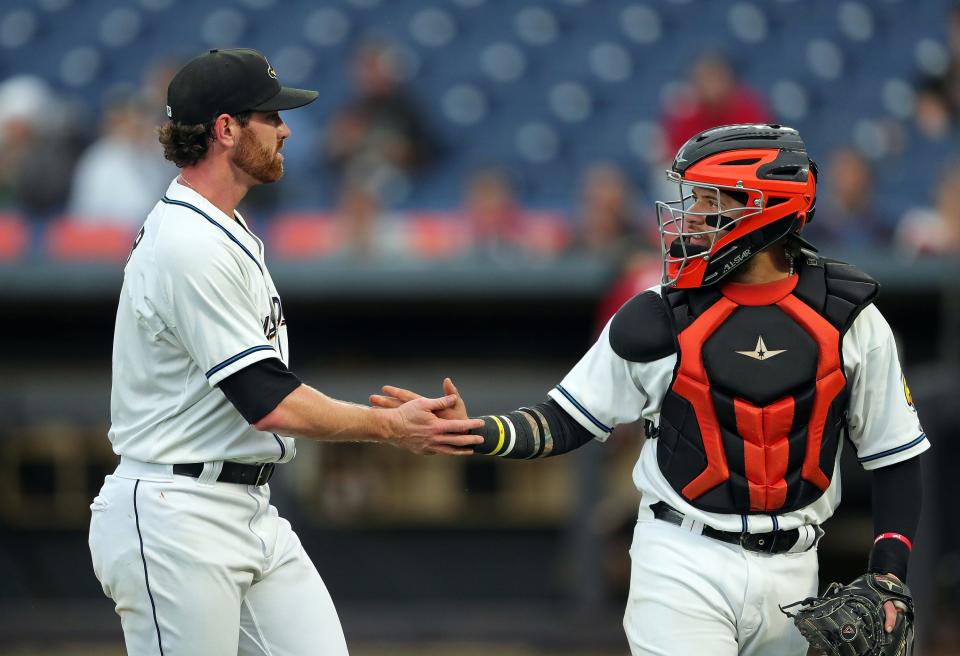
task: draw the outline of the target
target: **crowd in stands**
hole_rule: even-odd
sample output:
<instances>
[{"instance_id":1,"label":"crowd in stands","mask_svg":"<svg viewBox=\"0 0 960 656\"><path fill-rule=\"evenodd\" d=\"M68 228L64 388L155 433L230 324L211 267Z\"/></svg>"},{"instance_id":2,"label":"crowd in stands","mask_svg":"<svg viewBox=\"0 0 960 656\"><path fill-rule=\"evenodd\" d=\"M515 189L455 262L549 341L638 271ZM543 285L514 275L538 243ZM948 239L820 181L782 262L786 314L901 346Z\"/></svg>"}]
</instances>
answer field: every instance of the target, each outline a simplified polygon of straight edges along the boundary
<instances>
[{"instance_id":1,"label":"crowd in stands","mask_svg":"<svg viewBox=\"0 0 960 656\"><path fill-rule=\"evenodd\" d=\"M735 65L718 49L708 49L690 63L686 75L658 118L661 137L649 167L635 169L613 158L583 165L568 182L574 199L530 206L515 167L488 161L452 181L442 175L455 146L445 142L423 109L436 99L417 97L405 84L399 52L388 40L370 39L358 43L350 64L351 97L320 125L296 123L285 151L291 183L256 189L241 207L278 256L302 259L344 256L470 257L504 261L579 253L614 259L626 268L621 294L655 279L651 263L660 251L651 199L674 193L662 175L676 149L690 136L715 124L780 121L763 93L738 77ZM20 75L0 81L0 258L22 257L37 242L55 251L46 230L59 235L57 243L97 243L105 226L133 234L177 170L163 159L156 138L166 84L180 62L166 58L149 65L139 85L116 88L105 98L99 116L59 97L42 78ZM888 153L879 159L852 141L834 143L832 151L819 153L821 176L817 215L807 234L811 242L827 248L893 250L905 255L960 253L960 170L957 166L960 106L960 11L952 12L949 24L949 64L940 75L917 79L912 92L912 111L907 118L879 121ZM438 182L459 187L459 202L443 207L417 207L409 202L412 191ZM330 189L327 206L296 204L296 185ZM121 245L90 248L92 257L121 258L125 250ZM896 193L898 186L930 192L906 198Z\"/></svg>"}]
</instances>

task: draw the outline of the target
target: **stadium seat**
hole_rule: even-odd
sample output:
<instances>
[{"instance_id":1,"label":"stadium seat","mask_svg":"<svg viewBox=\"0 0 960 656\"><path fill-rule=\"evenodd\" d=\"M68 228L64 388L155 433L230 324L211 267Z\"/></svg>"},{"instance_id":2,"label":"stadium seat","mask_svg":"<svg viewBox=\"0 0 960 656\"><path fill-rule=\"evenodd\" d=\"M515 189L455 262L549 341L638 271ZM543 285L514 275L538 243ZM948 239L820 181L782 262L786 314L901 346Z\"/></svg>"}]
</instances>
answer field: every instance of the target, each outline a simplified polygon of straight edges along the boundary
<instances>
[{"instance_id":1,"label":"stadium seat","mask_svg":"<svg viewBox=\"0 0 960 656\"><path fill-rule=\"evenodd\" d=\"M29 231L23 218L17 214L1 213L0 218L0 261L8 261L17 259L23 255L29 242Z\"/></svg>"},{"instance_id":2,"label":"stadium seat","mask_svg":"<svg viewBox=\"0 0 960 656\"><path fill-rule=\"evenodd\" d=\"M59 0L10 4L0 9L0 22L9 29L0 36L0 45L13 54L0 62L0 78L19 73L36 74L96 110L107 90L119 85L137 85L153 51L190 57L213 45L248 45L265 51L289 85L324 89L319 99L298 115L321 131L332 113L352 96L350 56L366 36L395 40L413 77L405 81L453 162L515 162L541 169L573 154L577 161L600 156L638 162L631 126L660 120L660 90L685 77L692 56L708 47L727 50L741 74L771 102L777 121L806 124L804 134L812 145L851 140L849 114L881 118L883 85L892 77L910 81L936 72L947 52L949 3L945 0L751 1L697 2L697 20L691 21L691 0L461 0L429 4L365 0L318 3L296 0L281 4L275 0L241 0L213 5L172 0L106 1L94 3ZM434 203L456 198L459 180L449 189L450 176L432 176L412 196ZM570 201L562 183L538 184L534 199L553 206ZM312 187L317 172L291 165L288 179ZM897 190L904 199L925 192L925 188ZM332 197L313 194L308 197L316 208ZM306 207L300 198L284 207ZM538 182L542 175L536 171L526 176ZM294 142L308 133L295 129Z\"/></svg>"},{"instance_id":3,"label":"stadium seat","mask_svg":"<svg viewBox=\"0 0 960 656\"><path fill-rule=\"evenodd\" d=\"M333 214L321 212L295 212L277 216L266 230L266 244L277 257L294 260L314 259L330 255L340 250L343 245L343 238L337 217Z\"/></svg>"},{"instance_id":4,"label":"stadium seat","mask_svg":"<svg viewBox=\"0 0 960 656\"><path fill-rule=\"evenodd\" d=\"M54 259L68 261L109 262L123 262L128 256L134 241L136 231L132 228L102 221L93 220L87 217L82 218L67 216L52 223L46 230L43 240L46 253Z\"/></svg>"}]
</instances>

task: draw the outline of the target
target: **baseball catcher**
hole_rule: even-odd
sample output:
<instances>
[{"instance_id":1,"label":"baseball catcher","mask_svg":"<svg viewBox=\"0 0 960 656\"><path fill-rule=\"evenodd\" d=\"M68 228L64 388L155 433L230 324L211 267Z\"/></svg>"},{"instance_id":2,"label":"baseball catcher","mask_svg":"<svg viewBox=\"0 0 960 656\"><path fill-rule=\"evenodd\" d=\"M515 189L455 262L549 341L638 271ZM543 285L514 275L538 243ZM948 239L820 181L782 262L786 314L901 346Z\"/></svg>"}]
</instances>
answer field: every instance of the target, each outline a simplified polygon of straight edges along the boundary
<instances>
[{"instance_id":1,"label":"baseball catcher","mask_svg":"<svg viewBox=\"0 0 960 656\"><path fill-rule=\"evenodd\" d=\"M914 615L905 579L921 503L920 454L929 447L903 378L892 330L874 303L880 284L854 266L821 255L799 235L815 213L818 171L797 131L781 125L724 125L693 136L678 152L667 176L677 195L656 204L663 262L662 282L626 302L605 327L598 340L543 401L485 417L477 453L512 459L533 459L566 453L594 440L604 442L617 426L645 420L647 437L632 476L642 498L631 551L632 571L624 625L632 656L690 653L714 656L803 656L811 643L831 654L906 654ZM845 444L852 446L862 467L871 473L875 540L865 575L847 587L833 586L819 599L817 547L827 522L840 502L840 456ZM388 386L370 402L394 409L418 396L410 390ZM462 397L442 415L456 420L469 417ZM796 627L779 607L803 598L795 615ZM457 394L451 379L445 380L444 393Z\"/></svg>"},{"instance_id":2,"label":"baseball catcher","mask_svg":"<svg viewBox=\"0 0 960 656\"><path fill-rule=\"evenodd\" d=\"M914 611L910 589L893 576L869 573L859 577L845 587L833 582L821 597L811 597L780 608L791 619L812 647L830 656L906 656L912 654ZM792 607L797 607L796 612L787 612ZM889 611L890 604L897 610Z\"/></svg>"}]
</instances>

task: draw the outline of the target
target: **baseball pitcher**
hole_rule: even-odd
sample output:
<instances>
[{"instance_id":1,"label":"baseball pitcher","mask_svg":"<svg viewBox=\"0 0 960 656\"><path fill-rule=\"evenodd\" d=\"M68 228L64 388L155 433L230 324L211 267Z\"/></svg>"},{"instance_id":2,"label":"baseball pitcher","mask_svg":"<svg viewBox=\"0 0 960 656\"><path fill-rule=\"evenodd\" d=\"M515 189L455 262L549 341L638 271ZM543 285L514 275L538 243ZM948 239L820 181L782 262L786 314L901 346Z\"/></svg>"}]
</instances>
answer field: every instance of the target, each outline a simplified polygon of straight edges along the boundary
<instances>
[{"instance_id":1,"label":"baseball pitcher","mask_svg":"<svg viewBox=\"0 0 960 656\"><path fill-rule=\"evenodd\" d=\"M126 265L116 321L113 355L110 440L121 461L93 502L89 541L95 573L120 616L128 653L138 655L344 655L348 652L338 616L322 580L289 524L270 503L269 481L277 467L295 457L295 438L388 442L418 453L457 453L483 439L465 434L484 422L440 419L432 413L453 405L455 397L418 400L388 411L336 401L305 384L288 368L290 354L283 305L265 262L263 245L235 208L251 187L277 181L283 173L282 146L291 133L278 112L312 103L318 92L282 87L268 61L254 49L213 50L190 61L173 78L168 89L167 122L159 132L165 156L183 170L145 220Z\"/></svg>"}]
</instances>

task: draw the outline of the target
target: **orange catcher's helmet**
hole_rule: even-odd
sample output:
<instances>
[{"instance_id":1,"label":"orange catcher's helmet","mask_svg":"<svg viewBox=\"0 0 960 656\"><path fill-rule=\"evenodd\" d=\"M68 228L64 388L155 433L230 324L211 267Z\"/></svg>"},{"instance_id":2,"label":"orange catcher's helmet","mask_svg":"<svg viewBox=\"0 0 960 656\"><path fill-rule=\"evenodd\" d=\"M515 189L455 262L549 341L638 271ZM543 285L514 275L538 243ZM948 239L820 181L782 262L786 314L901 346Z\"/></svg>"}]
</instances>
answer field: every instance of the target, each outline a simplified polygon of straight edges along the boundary
<instances>
[{"instance_id":1,"label":"orange catcher's helmet","mask_svg":"<svg viewBox=\"0 0 960 656\"><path fill-rule=\"evenodd\" d=\"M723 125L697 134L681 147L667 175L669 181L677 185L678 199L656 202L663 260L663 284L683 288L694 288L717 283L762 250L790 235L797 235L814 214L817 170L796 129L772 124Z\"/></svg>"}]
</instances>

